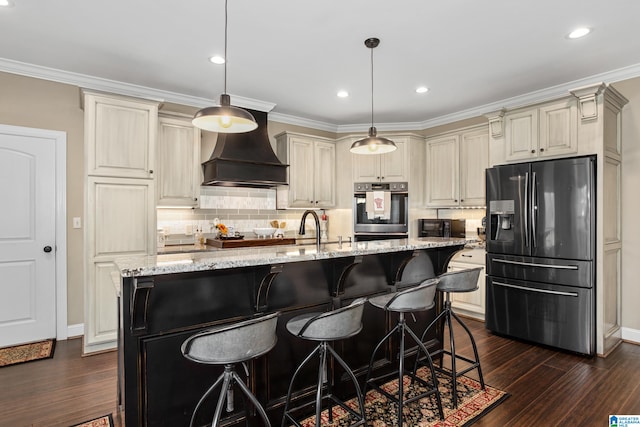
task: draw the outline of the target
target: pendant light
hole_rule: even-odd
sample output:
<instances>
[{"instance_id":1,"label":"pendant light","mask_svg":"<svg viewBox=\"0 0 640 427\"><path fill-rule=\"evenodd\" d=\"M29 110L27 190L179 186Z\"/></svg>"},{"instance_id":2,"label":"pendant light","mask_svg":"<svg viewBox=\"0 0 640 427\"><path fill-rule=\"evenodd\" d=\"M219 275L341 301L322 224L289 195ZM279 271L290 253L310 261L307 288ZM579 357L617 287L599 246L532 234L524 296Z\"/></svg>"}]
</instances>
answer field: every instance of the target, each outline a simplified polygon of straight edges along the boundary
<instances>
[{"instance_id":1,"label":"pendant light","mask_svg":"<svg viewBox=\"0 0 640 427\"><path fill-rule=\"evenodd\" d=\"M225 0L225 12L224 69L224 93L220 95L220 106L208 107L199 110L195 115L192 121L193 125L201 129L214 132L225 133L240 133L252 131L259 126L252 114L241 108L231 106L230 101L230 97L227 93L227 23L227 0Z\"/></svg>"},{"instance_id":2,"label":"pendant light","mask_svg":"<svg viewBox=\"0 0 640 427\"><path fill-rule=\"evenodd\" d=\"M392 152L397 148L393 141L386 138L377 136L377 131L374 125L374 118L373 114L374 110L373 97L373 49L379 45L380 40L377 38L368 38L364 43L366 47L371 50L371 126L367 137L353 143L350 149L351 152L357 154L382 154Z\"/></svg>"}]
</instances>

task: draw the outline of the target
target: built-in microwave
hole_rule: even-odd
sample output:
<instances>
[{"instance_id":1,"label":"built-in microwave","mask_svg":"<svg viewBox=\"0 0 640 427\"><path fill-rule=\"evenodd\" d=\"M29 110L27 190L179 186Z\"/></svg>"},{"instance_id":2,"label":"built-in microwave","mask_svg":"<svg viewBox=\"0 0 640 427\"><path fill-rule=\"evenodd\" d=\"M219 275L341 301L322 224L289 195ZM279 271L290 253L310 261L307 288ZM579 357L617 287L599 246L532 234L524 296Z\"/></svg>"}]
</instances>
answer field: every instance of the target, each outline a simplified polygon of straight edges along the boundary
<instances>
[{"instance_id":1,"label":"built-in microwave","mask_svg":"<svg viewBox=\"0 0 640 427\"><path fill-rule=\"evenodd\" d=\"M463 238L466 237L465 227L467 222L463 219L419 219L419 224L418 233L419 237L459 237Z\"/></svg>"}]
</instances>

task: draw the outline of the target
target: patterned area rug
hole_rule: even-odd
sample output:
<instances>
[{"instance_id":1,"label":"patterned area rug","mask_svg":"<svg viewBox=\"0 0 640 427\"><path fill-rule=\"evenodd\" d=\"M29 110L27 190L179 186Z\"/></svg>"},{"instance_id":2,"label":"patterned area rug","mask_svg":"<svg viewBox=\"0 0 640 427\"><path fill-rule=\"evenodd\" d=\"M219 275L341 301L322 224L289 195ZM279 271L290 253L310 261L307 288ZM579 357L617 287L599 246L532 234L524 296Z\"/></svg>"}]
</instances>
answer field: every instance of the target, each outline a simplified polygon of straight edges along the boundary
<instances>
[{"instance_id":1,"label":"patterned area rug","mask_svg":"<svg viewBox=\"0 0 640 427\"><path fill-rule=\"evenodd\" d=\"M53 357L55 346L55 340L52 339L39 342L8 347L0 349L0 367L8 366Z\"/></svg>"},{"instance_id":2,"label":"patterned area rug","mask_svg":"<svg viewBox=\"0 0 640 427\"><path fill-rule=\"evenodd\" d=\"M441 427L468 426L487 413L507 398L509 394L485 384L486 389L482 390L479 382L464 376L458 377L457 393L458 397L458 408L453 410L451 383L451 378L438 373L438 380L445 420L440 421L434 394L404 407L404 425L414 427ZM365 406L368 426L379 427L398 427L397 418L397 406L376 390L369 390L365 398ZM334 423L330 426L349 426L353 421L352 416L346 411L339 407L333 407ZM405 396L409 397L425 390L417 383L411 387L409 377L404 377L404 384ZM387 383L382 387L391 394L397 394L398 388L397 379ZM310 427L315 426L315 416L310 416L300 424L304 427ZM418 369L418 375L423 378L431 378L426 367ZM322 413L322 425L328 425L328 410ZM357 403L355 398L346 403L357 411Z\"/></svg>"},{"instance_id":3,"label":"patterned area rug","mask_svg":"<svg viewBox=\"0 0 640 427\"><path fill-rule=\"evenodd\" d=\"M113 422L112 413L107 415L103 416L93 420L88 421L72 426L73 427L113 427Z\"/></svg>"}]
</instances>

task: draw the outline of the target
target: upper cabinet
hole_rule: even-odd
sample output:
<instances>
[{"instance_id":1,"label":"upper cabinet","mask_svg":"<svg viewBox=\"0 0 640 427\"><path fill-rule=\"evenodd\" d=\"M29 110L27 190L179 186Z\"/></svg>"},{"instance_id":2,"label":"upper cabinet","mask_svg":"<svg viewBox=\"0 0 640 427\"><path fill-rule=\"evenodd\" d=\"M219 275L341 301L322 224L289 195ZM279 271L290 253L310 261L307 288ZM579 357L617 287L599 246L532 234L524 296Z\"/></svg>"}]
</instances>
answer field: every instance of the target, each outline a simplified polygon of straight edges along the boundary
<instances>
[{"instance_id":1,"label":"upper cabinet","mask_svg":"<svg viewBox=\"0 0 640 427\"><path fill-rule=\"evenodd\" d=\"M325 138L288 132L284 132L276 135L277 145L277 155L283 163L289 164L288 173L288 185L278 188L278 208L294 207L299 208L329 208L335 206L335 153L336 149L334 141Z\"/></svg>"},{"instance_id":2,"label":"upper cabinet","mask_svg":"<svg viewBox=\"0 0 640 427\"><path fill-rule=\"evenodd\" d=\"M408 170L407 166L408 160L407 156L408 150L407 148L408 144L405 137L394 137L388 136L396 144L397 149L391 153L367 155L353 154L353 178L354 182L390 182L409 181L407 175Z\"/></svg>"},{"instance_id":3,"label":"upper cabinet","mask_svg":"<svg viewBox=\"0 0 640 427\"><path fill-rule=\"evenodd\" d=\"M426 205L433 208L452 207L485 206L485 170L489 164L489 137L487 125L458 131L427 139L426 150L427 165L426 170Z\"/></svg>"},{"instance_id":4,"label":"upper cabinet","mask_svg":"<svg viewBox=\"0 0 640 427\"><path fill-rule=\"evenodd\" d=\"M182 116L159 116L158 131L156 187L158 206L198 207L199 189L202 182L200 160L201 132L192 125L190 117Z\"/></svg>"},{"instance_id":5,"label":"upper cabinet","mask_svg":"<svg viewBox=\"0 0 640 427\"><path fill-rule=\"evenodd\" d=\"M577 121L577 100L573 98L536 107L507 113L504 117L505 129L505 144L506 150L505 157L506 161L520 161L535 160L541 158L571 155L578 152L577 135L578 126Z\"/></svg>"},{"instance_id":6,"label":"upper cabinet","mask_svg":"<svg viewBox=\"0 0 640 427\"><path fill-rule=\"evenodd\" d=\"M84 95L86 155L87 174L93 176L104 176L138 178L153 178L155 163L155 148L158 114L158 106L157 102L134 99L85 91Z\"/></svg>"}]
</instances>

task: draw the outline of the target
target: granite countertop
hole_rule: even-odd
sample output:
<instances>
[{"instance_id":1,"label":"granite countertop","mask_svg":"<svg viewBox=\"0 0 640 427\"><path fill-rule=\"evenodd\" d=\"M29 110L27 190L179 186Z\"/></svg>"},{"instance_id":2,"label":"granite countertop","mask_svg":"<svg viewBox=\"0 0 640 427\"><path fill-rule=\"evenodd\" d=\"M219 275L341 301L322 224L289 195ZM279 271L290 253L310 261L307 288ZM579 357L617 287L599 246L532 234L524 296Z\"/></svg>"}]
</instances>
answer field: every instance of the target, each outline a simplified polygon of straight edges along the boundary
<instances>
[{"instance_id":1,"label":"granite countertop","mask_svg":"<svg viewBox=\"0 0 640 427\"><path fill-rule=\"evenodd\" d=\"M120 258L115 261L117 269L123 277L144 276L214 270L232 268L344 257L360 255L365 255L461 245L475 242L475 239L453 238L415 238L411 239L387 240L363 242L345 242L341 245L336 243L324 243L318 252L315 245L285 245L230 249L223 249L211 248L204 251L193 251L186 253L162 254L152 256Z\"/></svg>"}]
</instances>

